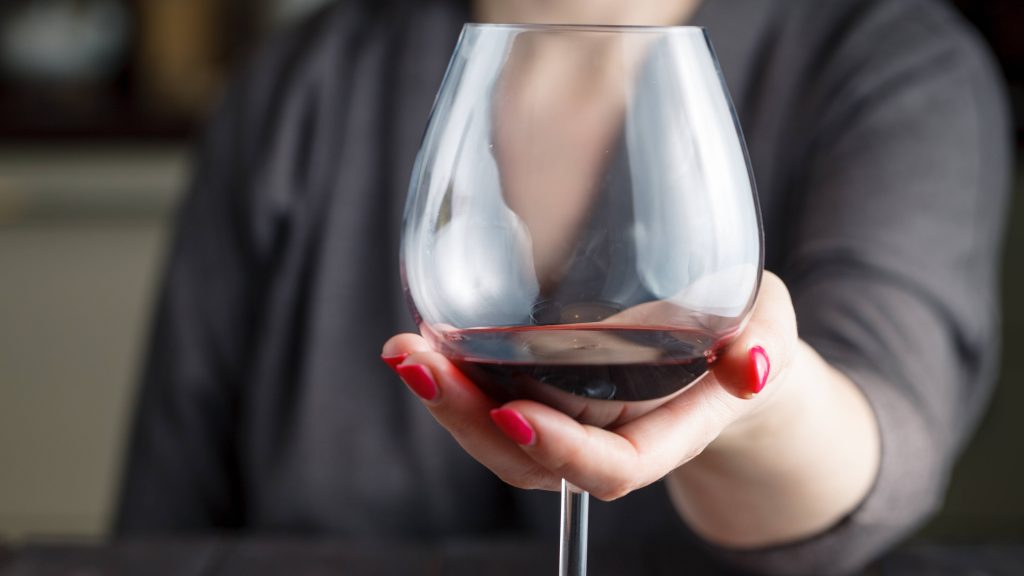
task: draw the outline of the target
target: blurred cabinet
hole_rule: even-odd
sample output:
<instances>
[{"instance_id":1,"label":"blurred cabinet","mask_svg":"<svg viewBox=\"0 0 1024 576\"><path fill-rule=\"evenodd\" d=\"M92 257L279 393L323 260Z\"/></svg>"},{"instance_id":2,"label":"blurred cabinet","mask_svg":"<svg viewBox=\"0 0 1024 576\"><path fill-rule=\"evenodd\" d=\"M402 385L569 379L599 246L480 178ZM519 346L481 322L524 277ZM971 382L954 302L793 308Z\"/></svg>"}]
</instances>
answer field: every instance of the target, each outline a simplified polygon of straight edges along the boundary
<instances>
[{"instance_id":1,"label":"blurred cabinet","mask_svg":"<svg viewBox=\"0 0 1024 576\"><path fill-rule=\"evenodd\" d=\"M140 96L147 109L156 113L167 111L193 117L201 116L223 79L227 65L224 35L219 33L224 27L226 13L224 3L207 0L148 0L138 3L138 30L137 53L135 59Z\"/></svg>"},{"instance_id":2,"label":"blurred cabinet","mask_svg":"<svg viewBox=\"0 0 1024 576\"><path fill-rule=\"evenodd\" d=\"M143 138L152 139L179 139L189 135L201 123L229 74L271 30L295 21L331 0L3 0L0 4L0 141Z\"/></svg>"}]
</instances>

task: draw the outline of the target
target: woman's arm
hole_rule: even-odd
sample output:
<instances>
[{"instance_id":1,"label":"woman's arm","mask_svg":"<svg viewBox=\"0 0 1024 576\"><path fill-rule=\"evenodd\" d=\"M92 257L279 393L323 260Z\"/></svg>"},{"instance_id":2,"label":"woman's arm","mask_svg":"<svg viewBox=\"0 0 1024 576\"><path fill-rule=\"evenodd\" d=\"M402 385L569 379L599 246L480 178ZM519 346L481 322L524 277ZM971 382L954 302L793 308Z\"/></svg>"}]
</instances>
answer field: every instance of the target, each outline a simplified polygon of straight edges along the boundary
<instances>
[{"instance_id":1,"label":"woman's arm","mask_svg":"<svg viewBox=\"0 0 1024 576\"><path fill-rule=\"evenodd\" d=\"M758 547L792 541L823 531L855 508L864 498L876 478L879 460L879 440L874 413L860 391L846 376L829 365L806 343L797 339L789 295L777 276L766 275L757 306L770 312L759 313L734 347L744 351L758 344L773 352L764 398L749 413L724 430L696 459L670 473L665 481L676 507L695 532L718 545L734 547ZM723 410L733 410L731 402L722 404Z\"/></svg>"},{"instance_id":2,"label":"woman's arm","mask_svg":"<svg viewBox=\"0 0 1024 576\"><path fill-rule=\"evenodd\" d=\"M877 10L860 13L871 22L852 27L854 44L837 47L838 65L822 69L837 85L807 92L832 99L822 107L818 145L805 167L784 268L779 271L786 285L768 275L750 326L719 360L710 376L656 411L611 431L587 427L548 407L523 400L506 404L496 426L487 413L496 406L418 336L402 335L386 343L384 352L434 415L472 455L506 481L518 487L556 489L562 477L602 499L614 499L665 477L681 515L733 562L767 573L828 573L855 570L917 526L938 505L954 455L991 389L996 327L994 293L1009 159L1004 101L990 62L948 13L924 2L899 6L877 2ZM747 398L758 378L751 349L763 347L771 364L769 383L753 398ZM884 39L892 51L873 48Z\"/></svg>"},{"instance_id":3,"label":"woman's arm","mask_svg":"<svg viewBox=\"0 0 1024 576\"><path fill-rule=\"evenodd\" d=\"M914 530L940 506L952 463L984 406L993 385L998 348L998 268L1008 186L1010 152L1009 121L997 71L978 41L951 9L934 2L917 1L904 3L862 2L855 21L843 21L842 35L834 35L827 54L792 104L792 124L814 125L807 156L799 163L786 222L790 244L774 248L783 255L778 270L791 292L801 339L813 350L782 383L785 392L818 398L802 413L778 419L785 426L769 459L795 463L786 488L809 487L801 498L787 499L767 481L734 485L767 455L774 434L767 434L761 453L731 441L710 446L703 457L672 476L674 498L693 525L713 542L733 548L727 559L766 573L841 573L854 570ZM851 486L846 459L861 459L861 438L843 438L840 423L856 434L868 434L848 419L863 403L867 399L880 433L881 451L873 486L826 530L811 531L784 546L741 552L734 550L759 544L741 521L756 523L809 507L823 488L841 493ZM711 482L733 488L733 501L709 493ZM841 382L853 383L860 392L843 404ZM817 421L812 437L801 436L807 421ZM828 479L814 475L831 467L838 471ZM715 515L742 520L725 527ZM814 445L819 439L833 445L833 452ZM706 510L698 514L697 496Z\"/></svg>"}]
</instances>

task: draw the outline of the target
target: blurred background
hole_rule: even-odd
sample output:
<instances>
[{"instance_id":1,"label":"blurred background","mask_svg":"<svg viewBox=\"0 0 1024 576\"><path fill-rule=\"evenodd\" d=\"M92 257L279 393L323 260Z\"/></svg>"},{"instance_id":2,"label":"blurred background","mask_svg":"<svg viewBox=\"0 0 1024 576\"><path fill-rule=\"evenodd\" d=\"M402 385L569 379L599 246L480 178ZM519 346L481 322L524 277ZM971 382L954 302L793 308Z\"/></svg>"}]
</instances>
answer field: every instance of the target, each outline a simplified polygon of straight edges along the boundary
<instances>
[{"instance_id":1,"label":"blurred background","mask_svg":"<svg viewBox=\"0 0 1024 576\"><path fill-rule=\"evenodd\" d=\"M191 143L228 77L261 41L332 0L1 0L0 5L0 539L17 540L45 537L103 538L108 531L139 365L174 209L188 179ZM1019 256L1024 250L1024 180L1018 177L1004 269L1004 359L1000 385L989 414L957 469L945 508L920 537L963 541L1024 538L1024 459L1017 441L1024 437L1024 367L1014 355L1024 345L1024 263ZM960 0L955 3L989 41L1010 83L1016 111L1018 143L1024 141L1024 3L1019 0Z\"/></svg>"}]
</instances>

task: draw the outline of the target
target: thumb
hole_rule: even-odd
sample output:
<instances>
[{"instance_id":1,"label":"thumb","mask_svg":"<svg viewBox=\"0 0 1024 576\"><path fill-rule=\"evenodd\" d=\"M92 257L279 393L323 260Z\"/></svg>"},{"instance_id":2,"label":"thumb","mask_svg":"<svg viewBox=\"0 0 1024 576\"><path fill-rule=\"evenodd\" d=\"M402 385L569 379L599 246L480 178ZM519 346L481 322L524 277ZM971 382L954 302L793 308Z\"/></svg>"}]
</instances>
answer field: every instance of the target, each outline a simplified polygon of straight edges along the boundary
<instances>
[{"instance_id":1,"label":"thumb","mask_svg":"<svg viewBox=\"0 0 1024 576\"><path fill-rule=\"evenodd\" d=\"M740 398L748 399L771 391L771 383L784 373L796 348L798 342L795 315L789 293L783 282L774 274L765 270L755 305L747 325L737 337L720 355L712 369L716 379L731 394Z\"/></svg>"}]
</instances>

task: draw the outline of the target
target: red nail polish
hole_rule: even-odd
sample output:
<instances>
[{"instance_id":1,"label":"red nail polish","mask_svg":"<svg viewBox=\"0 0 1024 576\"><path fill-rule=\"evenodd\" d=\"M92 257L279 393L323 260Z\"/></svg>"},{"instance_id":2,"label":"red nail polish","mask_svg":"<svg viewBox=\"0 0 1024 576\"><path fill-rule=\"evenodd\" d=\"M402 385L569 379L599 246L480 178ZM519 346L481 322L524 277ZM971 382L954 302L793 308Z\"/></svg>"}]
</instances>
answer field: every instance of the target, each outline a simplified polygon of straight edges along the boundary
<instances>
[{"instance_id":1,"label":"red nail polish","mask_svg":"<svg viewBox=\"0 0 1024 576\"><path fill-rule=\"evenodd\" d=\"M409 388L422 399L428 401L432 401L436 399L438 394L438 388L429 370L425 366L413 364L408 365L405 364L396 366L396 371Z\"/></svg>"},{"instance_id":2,"label":"red nail polish","mask_svg":"<svg viewBox=\"0 0 1024 576\"><path fill-rule=\"evenodd\" d=\"M515 411L510 409L495 409L490 412L491 418L501 431L508 437L515 442L521 445L532 445L535 440L535 434L533 429L522 415Z\"/></svg>"},{"instance_id":3,"label":"red nail polish","mask_svg":"<svg viewBox=\"0 0 1024 576\"><path fill-rule=\"evenodd\" d=\"M754 394L760 393L763 389L767 381L770 371L770 362L766 352L761 346L755 346L749 351L750 358L749 371L750 391Z\"/></svg>"},{"instance_id":4,"label":"red nail polish","mask_svg":"<svg viewBox=\"0 0 1024 576\"><path fill-rule=\"evenodd\" d=\"M381 359L390 367L394 370L398 368L397 367L403 360L409 356L409 353L397 354L399 355L387 356L381 355Z\"/></svg>"}]
</instances>

